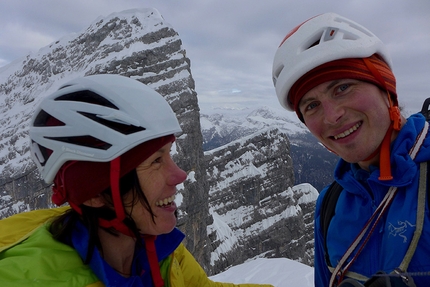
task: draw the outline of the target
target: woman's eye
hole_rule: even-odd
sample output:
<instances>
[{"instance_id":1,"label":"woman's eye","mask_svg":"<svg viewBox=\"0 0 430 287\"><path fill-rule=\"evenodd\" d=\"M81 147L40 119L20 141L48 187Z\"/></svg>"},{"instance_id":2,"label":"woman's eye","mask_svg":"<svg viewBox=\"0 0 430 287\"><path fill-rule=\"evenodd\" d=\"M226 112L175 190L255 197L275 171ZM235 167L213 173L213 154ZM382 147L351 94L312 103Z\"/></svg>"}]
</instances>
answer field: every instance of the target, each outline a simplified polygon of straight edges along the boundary
<instances>
[{"instance_id":1,"label":"woman's eye","mask_svg":"<svg viewBox=\"0 0 430 287\"><path fill-rule=\"evenodd\" d=\"M306 108L306 110L311 110L317 107L319 104L318 102L311 102Z\"/></svg>"}]
</instances>

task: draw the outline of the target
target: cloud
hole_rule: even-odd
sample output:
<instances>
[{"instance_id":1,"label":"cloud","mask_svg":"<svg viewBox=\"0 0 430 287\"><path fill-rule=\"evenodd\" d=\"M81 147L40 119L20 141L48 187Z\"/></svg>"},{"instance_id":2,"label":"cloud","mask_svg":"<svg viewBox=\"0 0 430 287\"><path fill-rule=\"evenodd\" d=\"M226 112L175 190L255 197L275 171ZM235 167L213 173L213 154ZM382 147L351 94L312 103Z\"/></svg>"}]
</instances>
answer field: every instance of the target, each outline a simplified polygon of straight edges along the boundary
<instances>
[{"instance_id":1,"label":"cloud","mask_svg":"<svg viewBox=\"0 0 430 287\"><path fill-rule=\"evenodd\" d=\"M290 30L310 17L326 12L332 11L349 18L367 27L385 42L392 56L397 80L400 100L408 109L417 110L428 93L426 83L430 75L427 67L430 62L430 34L427 29L430 25L430 0L414 0L413 5L407 1L377 0L352 0L348 1L328 0L303 0L299 3L295 0L223 0L211 1L189 0L176 1L162 0L92 0L61 1L51 0L28 1L22 0L3 0L0 12L0 26L10 28L0 31L0 58L3 64L24 56L30 51L34 51L53 41L71 33L80 32L100 16L104 16L127 9L151 7L158 9L165 19L178 32L191 63L191 69L195 82L200 104L205 107L223 106L245 100L242 105L262 106L268 102L277 104L271 77L272 60L279 43ZM233 90L239 89L242 93L233 93L228 97L219 95L216 101L211 97L221 90Z\"/></svg>"},{"instance_id":2,"label":"cloud","mask_svg":"<svg viewBox=\"0 0 430 287\"><path fill-rule=\"evenodd\" d=\"M0 39L0 46L7 47L11 49L25 49L34 50L47 45L54 41L56 39L49 35L50 34L45 34L40 31L34 30L28 27L23 26L19 24L10 23L2 27L2 36Z\"/></svg>"}]
</instances>

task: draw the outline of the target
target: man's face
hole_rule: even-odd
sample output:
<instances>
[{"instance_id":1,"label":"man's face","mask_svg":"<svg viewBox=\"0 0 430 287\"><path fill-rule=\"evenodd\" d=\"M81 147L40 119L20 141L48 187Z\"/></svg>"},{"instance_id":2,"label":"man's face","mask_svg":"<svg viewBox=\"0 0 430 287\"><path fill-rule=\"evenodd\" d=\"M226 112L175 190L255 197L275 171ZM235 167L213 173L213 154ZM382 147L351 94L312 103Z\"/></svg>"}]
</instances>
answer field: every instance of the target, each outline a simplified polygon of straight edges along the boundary
<instances>
[{"instance_id":1,"label":"man's face","mask_svg":"<svg viewBox=\"0 0 430 287\"><path fill-rule=\"evenodd\" d=\"M374 85L369 83L350 79L340 79L326 82L315 87L304 95L299 104L299 109L303 116L306 124L312 134L316 137L330 150L334 152L348 162L355 163L359 163L363 168L367 168L369 164L376 164L379 158L376 156L370 160L367 159L380 145L391 123L389 115L387 94Z\"/></svg>"}]
</instances>

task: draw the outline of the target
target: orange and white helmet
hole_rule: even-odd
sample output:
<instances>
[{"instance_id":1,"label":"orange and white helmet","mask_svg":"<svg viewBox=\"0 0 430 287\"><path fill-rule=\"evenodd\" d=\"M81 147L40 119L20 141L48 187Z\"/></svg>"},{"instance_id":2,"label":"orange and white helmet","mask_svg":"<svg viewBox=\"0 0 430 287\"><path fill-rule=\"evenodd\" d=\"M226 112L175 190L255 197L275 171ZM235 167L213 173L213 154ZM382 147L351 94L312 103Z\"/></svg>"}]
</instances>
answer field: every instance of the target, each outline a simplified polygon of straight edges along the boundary
<instances>
[{"instance_id":1,"label":"orange and white helmet","mask_svg":"<svg viewBox=\"0 0 430 287\"><path fill-rule=\"evenodd\" d=\"M366 58L376 54L380 56L391 68L392 66L390 57L386 48L380 39L367 29L359 24L334 13L325 13L312 18L299 25L289 32L283 40L276 52L273 63L272 76L278 99L281 105L287 110L294 111L289 92L294 83L311 70L321 65L335 60L351 58Z\"/></svg>"},{"instance_id":2,"label":"orange and white helmet","mask_svg":"<svg viewBox=\"0 0 430 287\"><path fill-rule=\"evenodd\" d=\"M276 51L273 64L272 76L277 96L280 103L287 110L295 111L301 121L305 122L299 108L300 99L312 88L327 81L342 78L350 78L370 82L387 92L389 116L392 123L386 134L382 144L373 153L380 153L380 180L392 180L390 161L390 139L393 130L400 130L401 118L397 100L396 83L392 68L391 59L385 46L379 38L363 26L346 18L333 13L325 13L312 18L299 25L287 34Z\"/></svg>"}]
</instances>

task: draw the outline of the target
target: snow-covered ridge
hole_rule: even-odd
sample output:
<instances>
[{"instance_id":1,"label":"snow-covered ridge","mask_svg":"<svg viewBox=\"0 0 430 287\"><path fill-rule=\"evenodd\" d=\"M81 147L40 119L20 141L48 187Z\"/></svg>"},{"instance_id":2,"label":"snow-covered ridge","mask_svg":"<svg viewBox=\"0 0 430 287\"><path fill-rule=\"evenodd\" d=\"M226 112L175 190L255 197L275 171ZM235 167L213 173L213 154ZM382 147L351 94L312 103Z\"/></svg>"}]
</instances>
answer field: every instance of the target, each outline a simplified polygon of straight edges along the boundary
<instances>
[{"instance_id":1,"label":"snow-covered ridge","mask_svg":"<svg viewBox=\"0 0 430 287\"><path fill-rule=\"evenodd\" d=\"M278 107L264 106L254 110L246 109L247 113L236 113L229 110L223 110L213 114L208 115L203 113L200 118L202 133L204 137L204 142L207 143L213 141L218 142L217 146L209 145L204 149L211 149L225 144L234 140L268 128L277 128L290 136L293 135L308 133L306 126L300 122L294 113L288 112Z\"/></svg>"},{"instance_id":2,"label":"snow-covered ridge","mask_svg":"<svg viewBox=\"0 0 430 287\"><path fill-rule=\"evenodd\" d=\"M30 55L0 68L0 129L1 133L0 144L0 174L7 174L14 176L26 170L33 163L29 160L27 132L29 120L36 105L47 95L51 93L68 80L89 74L109 72L109 65L118 65L117 73L128 74L142 74L142 70L147 67L131 61L123 62L126 58L131 58L136 52L149 51L160 48L171 42L180 41L177 32L168 37L153 37L154 33L163 29L172 29L156 9L134 9L112 14L96 20L90 26L79 33L70 34ZM158 86L165 85L182 77L189 77L190 73L178 75L174 78L166 79L158 83L154 81ZM165 61L184 56L179 53L165 57ZM155 71L146 75L154 77L160 74Z\"/></svg>"}]
</instances>

